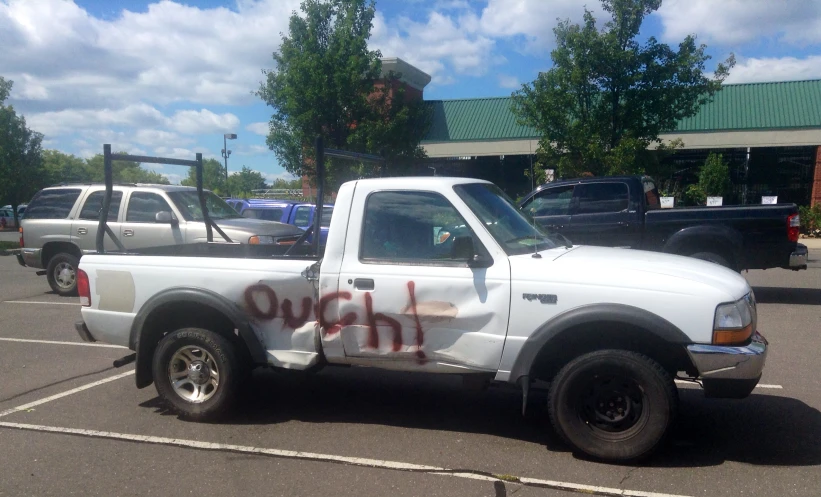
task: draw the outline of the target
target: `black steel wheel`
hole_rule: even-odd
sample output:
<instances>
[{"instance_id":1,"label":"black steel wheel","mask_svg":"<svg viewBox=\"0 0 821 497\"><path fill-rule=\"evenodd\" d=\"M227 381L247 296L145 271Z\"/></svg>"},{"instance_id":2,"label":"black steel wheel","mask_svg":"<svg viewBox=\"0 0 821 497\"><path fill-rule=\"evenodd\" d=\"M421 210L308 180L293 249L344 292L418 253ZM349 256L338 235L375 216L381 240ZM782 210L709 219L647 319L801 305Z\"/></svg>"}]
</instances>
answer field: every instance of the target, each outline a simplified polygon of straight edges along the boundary
<instances>
[{"instance_id":1,"label":"black steel wheel","mask_svg":"<svg viewBox=\"0 0 821 497\"><path fill-rule=\"evenodd\" d=\"M548 403L551 422L558 434L576 450L594 458L612 462L625 462L640 459L649 455L662 443L675 417L678 401L677 390L670 375L655 361L638 353L621 350L602 350L583 355L570 362L556 375L551 384Z\"/></svg>"}]
</instances>

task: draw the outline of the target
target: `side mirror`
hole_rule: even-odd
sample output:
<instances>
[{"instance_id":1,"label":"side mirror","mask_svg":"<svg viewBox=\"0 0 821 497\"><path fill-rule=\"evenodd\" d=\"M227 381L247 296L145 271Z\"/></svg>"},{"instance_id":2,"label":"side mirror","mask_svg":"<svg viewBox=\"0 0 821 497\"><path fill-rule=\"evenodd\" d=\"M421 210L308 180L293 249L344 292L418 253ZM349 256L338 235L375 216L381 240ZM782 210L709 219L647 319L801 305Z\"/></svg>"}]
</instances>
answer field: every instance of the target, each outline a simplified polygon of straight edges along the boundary
<instances>
[{"instance_id":1,"label":"side mirror","mask_svg":"<svg viewBox=\"0 0 821 497\"><path fill-rule=\"evenodd\" d=\"M456 236L453 241L453 245L451 249L451 255L454 260L465 260L470 268L486 268L491 266L493 262L491 258L476 254L472 236Z\"/></svg>"},{"instance_id":2,"label":"side mirror","mask_svg":"<svg viewBox=\"0 0 821 497\"><path fill-rule=\"evenodd\" d=\"M174 217L172 213L167 211L161 211L156 213L155 218L155 222L161 224L166 224L177 225L179 221Z\"/></svg>"}]
</instances>

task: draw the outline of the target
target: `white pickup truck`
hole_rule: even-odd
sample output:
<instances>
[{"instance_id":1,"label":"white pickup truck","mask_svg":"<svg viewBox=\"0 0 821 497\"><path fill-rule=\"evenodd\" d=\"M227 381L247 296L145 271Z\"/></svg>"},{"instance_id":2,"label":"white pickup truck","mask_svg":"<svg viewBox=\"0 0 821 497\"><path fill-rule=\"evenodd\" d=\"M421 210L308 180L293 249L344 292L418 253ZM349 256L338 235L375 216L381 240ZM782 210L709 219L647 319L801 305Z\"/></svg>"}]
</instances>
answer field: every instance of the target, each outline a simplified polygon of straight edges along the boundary
<instances>
[{"instance_id":1,"label":"white pickup truck","mask_svg":"<svg viewBox=\"0 0 821 497\"><path fill-rule=\"evenodd\" d=\"M678 409L675 377L701 381L707 396L739 398L748 397L762 374L768 342L756 330L756 306L752 290L741 275L712 263L666 254L611 248L576 246L541 232L495 185L477 180L435 177L370 179L345 183L339 191L323 257L283 254L285 247L214 244L191 245L135 255L84 255L78 275L83 321L76 326L83 339L124 345L136 352L136 384L141 388L154 383L160 396L183 416L199 420L215 418L230 409L239 385L256 365L309 371L325 365L355 365L404 371L467 375L512 384L522 389L526 406L528 389L537 381L549 385L548 415L556 431L576 450L599 459L625 462L646 456L662 443Z\"/></svg>"}]
</instances>

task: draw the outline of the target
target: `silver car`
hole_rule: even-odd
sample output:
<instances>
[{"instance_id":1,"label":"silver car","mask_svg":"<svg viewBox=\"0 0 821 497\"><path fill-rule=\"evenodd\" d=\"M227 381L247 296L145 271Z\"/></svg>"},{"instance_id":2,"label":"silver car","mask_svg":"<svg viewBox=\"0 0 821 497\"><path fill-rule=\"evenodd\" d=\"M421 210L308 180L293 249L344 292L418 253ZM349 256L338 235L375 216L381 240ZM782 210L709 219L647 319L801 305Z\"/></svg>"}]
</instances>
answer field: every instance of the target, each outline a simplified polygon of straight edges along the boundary
<instances>
[{"instance_id":1,"label":"silver car","mask_svg":"<svg viewBox=\"0 0 821 497\"><path fill-rule=\"evenodd\" d=\"M96 252L96 235L105 188L103 184L57 186L41 190L28 205L25 216L21 221L23 246L18 257L21 265L43 269L51 288L60 295L74 295L76 291L76 270L80 257L84 254ZM136 184L132 185L115 185L109 212L108 225L127 250L202 242L208 240L196 189L192 187L160 185ZM209 215L233 242L248 244L292 244L303 232L297 227L282 223L244 218L216 195L206 191L206 202ZM115 243L106 235L105 250L117 250ZM213 235L215 242L224 241L215 231Z\"/></svg>"}]
</instances>

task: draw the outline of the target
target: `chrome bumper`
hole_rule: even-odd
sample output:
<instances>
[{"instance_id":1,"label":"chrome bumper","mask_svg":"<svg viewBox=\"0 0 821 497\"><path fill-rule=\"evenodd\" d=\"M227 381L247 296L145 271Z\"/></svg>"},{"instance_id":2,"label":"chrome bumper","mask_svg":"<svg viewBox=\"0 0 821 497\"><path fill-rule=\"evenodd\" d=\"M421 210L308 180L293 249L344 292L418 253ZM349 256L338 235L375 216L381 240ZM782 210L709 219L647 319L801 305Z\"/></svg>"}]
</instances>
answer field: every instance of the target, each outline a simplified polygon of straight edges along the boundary
<instances>
[{"instance_id":1,"label":"chrome bumper","mask_svg":"<svg viewBox=\"0 0 821 497\"><path fill-rule=\"evenodd\" d=\"M41 260L41 249L27 248L22 248L20 253L23 261L27 267L38 268L42 269L43 268Z\"/></svg>"},{"instance_id":2,"label":"chrome bumper","mask_svg":"<svg viewBox=\"0 0 821 497\"><path fill-rule=\"evenodd\" d=\"M790 269L798 270L801 269L807 269L808 257L808 250L806 246L802 244L797 244L795 251L790 255L789 264Z\"/></svg>"},{"instance_id":3,"label":"chrome bumper","mask_svg":"<svg viewBox=\"0 0 821 497\"><path fill-rule=\"evenodd\" d=\"M699 372L699 378L704 386L705 394L709 397L732 398L743 398L750 394L760 378L764 367L768 348L768 342L760 333L756 332L747 346L728 346L697 344L689 345L686 350L693 364Z\"/></svg>"}]
</instances>

